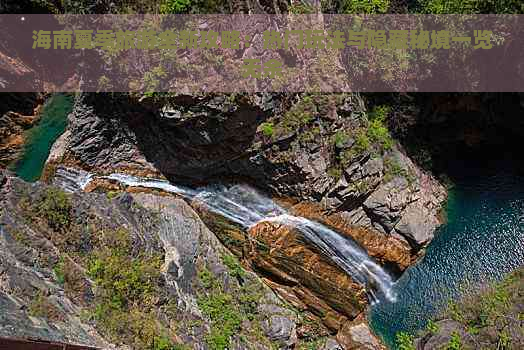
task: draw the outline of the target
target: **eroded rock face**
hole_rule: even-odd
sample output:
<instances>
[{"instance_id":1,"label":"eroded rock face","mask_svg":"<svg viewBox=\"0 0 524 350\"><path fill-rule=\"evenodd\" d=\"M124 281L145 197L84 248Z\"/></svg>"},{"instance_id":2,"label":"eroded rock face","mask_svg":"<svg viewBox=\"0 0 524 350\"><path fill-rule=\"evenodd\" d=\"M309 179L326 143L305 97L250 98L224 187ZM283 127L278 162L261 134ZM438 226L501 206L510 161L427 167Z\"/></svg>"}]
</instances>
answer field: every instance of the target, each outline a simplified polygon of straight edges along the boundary
<instances>
[{"instance_id":1,"label":"eroded rock face","mask_svg":"<svg viewBox=\"0 0 524 350\"><path fill-rule=\"evenodd\" d=\"M42 95L35 93L15 94L9 93L0 93L0 168L5 168L16 159L24 143L24 132L36 123L38 119L38 114L39 108L43 102Z\"/></svg>"},{"instance_id":2,"label":"eroded rock face","mask_svg":"<svg viewBox=\"0 0 524 350\"><path fill-rule=\"evenodd\" d=\"M319 201L327 213L340 212L350 224L371 228L384 234L407 240L415 251L429 242L435 229L439 224L438 213L446 194L444 188L433 178L419 169L403 154L398 144L382 156L371 150L357 150L356 136L351 132L364 128L366 110L362 98L357 94L319 96L311 102L308 96L277 94L176 96L162 102L138 101L126 96L111 97L107 95L83 94L76 100L63 150L64 163L105 173L119 171L165 177L172 181L193 184L240 179L280 196L289 196L302 200Z\"/></svg>"},{"instance_id":3,"label":"eroded rock face","mask_svg":"<svg viewBox=\"0 0 524 350\"><path fill-rule=\"evenodd\" d=\"M306 309L319 316L331 331L337 332L348 319L353 319L363 311L366 303L363 287L355 282L343 271L330 262L312 247L305 243L299 232L291 227L274 223L262 222L250 230L248 234L251 242L246 258L253 269L272 281L274 285L278 284L277 290L283 290L288 299L296 301L298 307Z\"/></svg>"},{"instance_id":4,"label":"eroded rock face","mask_svg":"<svg viewBox=\"0 0 524 350\"><path fill-rule=\"evenodd\" d=\"M272 341L280 343L283 348L292 347L301 342L295 331L302 322L302 316L291 310L254 274L237 267L225 264L225 256L232 256L187 203L177 197L144 193L122 193L111 200L103 193L73 192L65 195L71 203L68 213L68 230L59 232L49 226L47 217L40 204L48 190L53 188L40 183L28 184L8 174L2 174L4 180L0 193L0 303L4 311L0 316L0 336L29 338L85 344L106 349L117 347L125 349L129 338L113 337L103 324L86 320L85 315L93 311L99 303L100 287L95 279L86 275L89 263L103 247L98 244L123 230L129 234L130 251L137 263L155 255L161 257L162 264L158 268L158 285L153 297L155 324L161 324L171 342L189 345L196 349L207 349L209 334L219 326L202 305L218 295L222 295L227 304L220 306L240 319L242 324L229 340L231 349L269 349ZM126 331L137 325L126 323Z\"/></svg>"}]
</instances>

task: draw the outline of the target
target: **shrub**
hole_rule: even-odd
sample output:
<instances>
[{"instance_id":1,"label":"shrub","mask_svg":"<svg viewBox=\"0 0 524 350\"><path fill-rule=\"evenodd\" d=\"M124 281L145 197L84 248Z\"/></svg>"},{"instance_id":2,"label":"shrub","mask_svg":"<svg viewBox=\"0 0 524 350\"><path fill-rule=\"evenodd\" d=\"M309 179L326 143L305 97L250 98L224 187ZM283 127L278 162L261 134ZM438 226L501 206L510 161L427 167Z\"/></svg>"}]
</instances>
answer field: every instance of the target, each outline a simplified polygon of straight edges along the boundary
<instances>
[{"instance_id":1,"label":"shrub","mask_svg":"<svg viewBox=\"0 0 524 350\"><path fill-rule=\"evenodd\" d=\"M367 136L372 142L376 143L380 146L382 151L389 150L393 147L393 140L386 125L386 121L389 110L389 107L385 106L375 106L368 116L369 122L367 132Z\"/></svg>"},{"instance_id":2,"label":"shrub","mask_svg":"<svg viewBox=\"0 0 524 350\"><path fill-rule=\"evenodd\" d=\"M348 141L349 137L343 130L340 130L336 132L334 136L334 143L337 148L342 148L347 141Z\"/></svg>"},{"instance_id":3,"label":"shrub","mask_svg":"<svg viewBox=\"0 0 524 350\"><path fill-rule=\"evenodd\" d=\"M37 205L37 211L39 215L45 219L49 227L57 231L62 231L70 225L71 221L71 211L72 207L69 196L64 192L57 188L48 188L43 193Z\"/></svg>"},{"instance_id":4,"label":"shrub","mask_svg":"<svg viewBox=\"0 0 524 350\"><path fill-rule=\"evenodd\" d=\"M389 0L344 0L341 7L342 13L349 14L369 14L386 13L388 9L389 5Z\"/></svg>"},{"instance_id":5,"label":"shrub","mask_svg":"<svg viewBox=\"0 0 524 350\"><path fill-rule=\"evenodd\" d=\"M370 148L370 140L366 133L360 132L356 135L355 143L352 150L357 154L360 154L365 152L369 150Z\"/></svg>"},{"instance_id":6,"label":"shrub","mask_svg":"<svg viewBox=\"0 0 524 350\"><path fill-rule=\"evenodd\" d=\"M396 335L396 342L399 350L415 350L414 341L414 340L413 336L405 332L398 332Z\"/></svg>"},{"instance_id":7,"label":"shrub","mask_svg":"<svg viewBox=\"0 0 524 350\"><path fill-rule=\"evenodd\" d=\"M157 350L174 348L170 339L164 335L165 331L162 325L157 321L155 301L161 291L160 286L160 276L161 256L157 255L147 256L143 255L135 256L131 255L131 238L126 230L121 229L115 231L103 232L99 248L90 256L87 270L87 274L96 283L95 304L92 313L92 317L101 331L109 336L112 340L124 343L132 346L132 348Z\"/></svg>"},{"instance_id":8,"label":"shrub","mask_svg":"<svg viewBox=\"0 0 524 350\"><path fill-rule=\"evenodd\" d=\"M174 14L187 13L189 9L191 2L190 0L164 0L160 7L160 12L163 14Z\"/></svg>"},{"instance_id":9,"label":"shrub","mask_svg":"<svg viewBox=\"0 0 524 350\"><path fill-rule=\"evenodd\" d=\"M214 287L216 283L215 279L212 273L206 268L205 268L200 271L199 270L198 276L200 281L205 289L210 289Z\"/></svg>"},{"instance_id":10,"label":"shrub","mask_svg":"<svg viewBox=\"0 0 524 350\"><path fill-rule=\"evenodd\" d=\"M462 344L460 335L456 332L453 332L450 339L446 345L445 349L448 350L458 350L462 349Z\"/></svg>"},{"instance_id":11,"label":"shrub","mask_svg":"<svg viewBox=\"0 0 524 350\"><path fill-rule=\"evenodd\" d=\"M274 131L274 124L270 122L265 122L260 125L260 127L262 132L265 136L270 137L273 135Z\"/></svg>"},{"instance_id":12,"label":"shrub","mask_svg":"<svg viewBox=\"0 0 524 350\"><path fill-rule=\"evenodd\" d=\"M64 262L64 261L63 257L61 257L58 263L54 266L53 271L55 275L57 282L61 285L63 285L65 281Z\"/></svg>"}]
</instances>

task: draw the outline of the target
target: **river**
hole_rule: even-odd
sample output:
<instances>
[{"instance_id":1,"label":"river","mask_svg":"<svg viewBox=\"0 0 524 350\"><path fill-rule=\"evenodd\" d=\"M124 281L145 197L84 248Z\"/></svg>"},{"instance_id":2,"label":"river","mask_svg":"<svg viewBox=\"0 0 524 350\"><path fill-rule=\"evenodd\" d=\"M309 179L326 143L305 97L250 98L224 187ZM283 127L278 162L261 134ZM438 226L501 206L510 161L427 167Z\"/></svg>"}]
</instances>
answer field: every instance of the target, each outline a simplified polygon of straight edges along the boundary
<instances>
[{"instance_id":1,"label":"river","mask_svg":"<svg viewBox=\"0 0 524 350\"><path fill-rule=\"evenodd\" d=\"M446 171L454 184L447 205L447 223L438 229L436 236L427 249L426 254L420 262L406 271L394 286L397 297L395 302L386 301L373 306L370 313L371 325L375 332L383 338L390 347L394 348L395 333L402 331L414 334L425 326L428 320L436 316L450 301L465 292L478 290L478 286L501 279L507 273L524 264L524 175L517 169L522 162L522 156L511 147L505 146L473 151L465 151L450 153Z\"/></svg>"},{"instance_id":2,"label":"river","mask_svg":"<svg viewBox=\"0 0 524 350\"><path fill-rule=\"evenodd\" d=\"M37 124L26 132L25 139L26 139L22 155L13 165L13 169L18 176L26 181L35 181L39 179L42 173L44 165L53 144L56 140L65 130L67 123L67 115L72 111L72 96L61 94L53 94L46 102L41 113L40 119Z\"/></svg>"},{"instance_id":3,"label":"river","mask_svg":"<svg viewBox=\"0 0 524 350\"><path fill-rule=\"evenodd\" d=\"M520 147L505 146L474 151L449 152L445 171L454 184L447 205L447 223L437 230L435 238L428 247L424 258L417 264L408 269L393 286L386 276L379 276L384 292L395 297L386 298L372 306L369 316L372 328L393 349L395 334L401 330L415 334L452 299L456 298L464 291L477 290L479 285L500 279L507 273L524 264L524 174L516 165L524 164L522 157L517 151ZM176 186L167 182L149 181L133 184L133 177L115 178L127 184L155 187L192 197L200 195L216 211L232 219L239 219L247 227L270 215L282 220L303 220L298 218L282 217L283 211L275 207L264 197L256 197L254 193L241 187L241 198L233 191L222 188L211 191L197 191ZM71 96L55 95L46 103L40 122L27 133L28 143L20 160L16 163L15 170L20 177L28 181L36 181L40 176L46 159L53 143L65 129L67 116L72 106ZM311 234L310 241L322 245L341 267L355 274L353 257L359 253L350 241L333 245L334 240L323 241ZM306 235L313 226L315 233L328 229L307 221L300 221ZM247 193L255 206L246 205L245 198ZM346 248L346 257L338 254ZM210 201L211 197L222 201ZM329 230L332 237L339 239Z\"/></svg>"}]
</instances>

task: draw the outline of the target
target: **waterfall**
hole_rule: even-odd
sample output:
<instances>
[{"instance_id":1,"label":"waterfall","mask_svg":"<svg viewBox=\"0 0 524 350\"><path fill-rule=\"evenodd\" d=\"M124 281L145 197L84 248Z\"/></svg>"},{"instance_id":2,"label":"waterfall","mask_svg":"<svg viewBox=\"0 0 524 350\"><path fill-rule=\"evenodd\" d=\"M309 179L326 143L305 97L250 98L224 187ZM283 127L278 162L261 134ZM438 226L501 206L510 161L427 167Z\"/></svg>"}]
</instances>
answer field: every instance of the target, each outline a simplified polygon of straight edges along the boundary
<instances>
[{"instance_id":1,"label":"waterfall","mask_svg":"<svg viewBox=\"0 0 524 350\"><path fill-rule=\"evenodd\" d=\"M272 200L249 187L244 185L225 186L221 185L210 186L198 189L191 189L186 187L174 185L165 180L147 178L117 173L107 176L102 176L98 178L117 181L126 186L160 189L164 191L177 194L192 200L197 200L205 205L209 210L234 222L247 229L265 221L276 222L294 227L302 233L304 238L319 249L325 256L347 273L355 280L365 286L372 303L376 303L385 298L390 301L395 301L396 297L393 287L394 283L390 275L367 254L365 250L350 238L342 235L322 224L302 217L290 215L286 210L278 205ZM94 178L90 177L90 181Z\"/></svg>"}]
</instances>

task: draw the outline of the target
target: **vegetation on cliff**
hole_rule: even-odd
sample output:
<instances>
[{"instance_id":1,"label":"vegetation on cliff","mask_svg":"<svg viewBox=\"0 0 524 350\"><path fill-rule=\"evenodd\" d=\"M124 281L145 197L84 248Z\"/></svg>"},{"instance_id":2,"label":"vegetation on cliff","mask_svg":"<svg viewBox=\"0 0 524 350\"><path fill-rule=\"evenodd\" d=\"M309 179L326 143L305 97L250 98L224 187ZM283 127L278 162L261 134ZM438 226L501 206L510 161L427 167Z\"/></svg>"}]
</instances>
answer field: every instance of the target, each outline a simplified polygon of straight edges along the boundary
<instances>
[{"instance_id":1,"label":"vegetation on cliff","mask_svg":"<svg viewBox=\"0 0 524 350\"><path fill-rule=\"evenodd\" d=\"M470 293L459 301L452 301L449 305L436 320L428 322L426 329L416 340L412 335L404 333L397 334L397 347L402 350L421 349L444 349L448 350L463 349L519 349L524 347L524 334L523 330L524 312L524 269L521 268L510 274L503 280L485 288L477 293Z\"/></svg>"}]
</instances>

